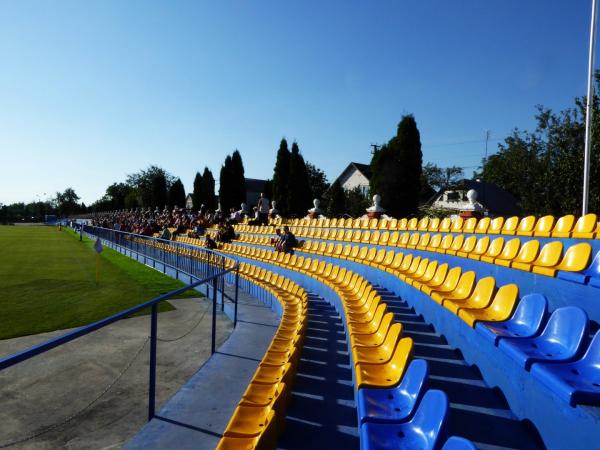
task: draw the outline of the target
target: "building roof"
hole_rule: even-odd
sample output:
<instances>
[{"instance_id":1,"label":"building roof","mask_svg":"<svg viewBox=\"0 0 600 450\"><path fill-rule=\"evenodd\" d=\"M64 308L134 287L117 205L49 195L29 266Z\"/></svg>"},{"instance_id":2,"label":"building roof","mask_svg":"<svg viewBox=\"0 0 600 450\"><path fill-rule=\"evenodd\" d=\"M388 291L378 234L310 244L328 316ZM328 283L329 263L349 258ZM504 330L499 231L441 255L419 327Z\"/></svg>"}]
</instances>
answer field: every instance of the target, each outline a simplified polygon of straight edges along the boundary
<instances>
[{"instance_id":1,"label":"building roof","mask_svg":"<svg viewBox=\"0 0 600 450\"><path fill-rule=\"evenodd\" d=\"M368 180L370 180L371 174L371 170L370 165L366 164L358 163L354 162L350 162L337 178L336 178L332 184L340 179L347 173L353 169L359 172Z\"/></svg>"},{"instance_id":2,"label":"building roof","mask_svg":"<svg viewBox=\"0 0 600 450\"><path fill-rule=\"evenodd\" d=\"M483 205L491 214L498 214L515 215L521 212L517 201L512 194L499 187L494 184L483 181L472 180L466 179L462 179L446 187L441 189L429 200L428 204L433 204L445 191L452 190L463 190L467 191L473 188L477 193L477 201Z\"/></svg>"}]
</instances>

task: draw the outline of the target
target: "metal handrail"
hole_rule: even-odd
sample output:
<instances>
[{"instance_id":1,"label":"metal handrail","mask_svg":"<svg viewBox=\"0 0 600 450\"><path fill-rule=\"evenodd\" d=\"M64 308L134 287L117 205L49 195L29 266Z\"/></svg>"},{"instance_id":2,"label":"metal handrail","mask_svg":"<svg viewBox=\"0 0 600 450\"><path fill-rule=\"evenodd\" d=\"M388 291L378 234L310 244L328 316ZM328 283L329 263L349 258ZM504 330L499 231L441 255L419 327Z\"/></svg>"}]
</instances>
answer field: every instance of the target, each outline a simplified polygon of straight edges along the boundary
<instances>
[{"instance_id":1,"label":"metal handrail","mask_svg":"<svg viewBox=\"0 0 600 450\"><path fill-rule=\"evenodd\" d=\"M0 359L0 371L20 363L105 327L113 323L126 318L146 308L151 308L150 337L150 346L148 420L152 419L155 414L156 357L158 303L171 298L196 287L212 282L213 296L212 301L213 305L211 354L215 354L217 293L219 289L219 278L224 279L227 274L235 272L235 316L237 316L237 304L239 280L239 261L232 259L235 264L229 268L224 268L225 255L206 249L202 250L207 253L212 253L223 261L219 272L200 279L192 274L183 271L177 267L169 266L189 276L198 280L185 286L159 296L140 304L62 335ZM114 230L101 229L118 233L131 235L137 237L141 236L130 233L118 232ZM156 241L171 242L158 239L145 237ZM167 263L163 261L158 261L166 267ZM238 318L234 317L234 327ZM109 241L119 246L117 242ZM224 292L224 283L221 288Z\"/></svg>"}]
</instances>

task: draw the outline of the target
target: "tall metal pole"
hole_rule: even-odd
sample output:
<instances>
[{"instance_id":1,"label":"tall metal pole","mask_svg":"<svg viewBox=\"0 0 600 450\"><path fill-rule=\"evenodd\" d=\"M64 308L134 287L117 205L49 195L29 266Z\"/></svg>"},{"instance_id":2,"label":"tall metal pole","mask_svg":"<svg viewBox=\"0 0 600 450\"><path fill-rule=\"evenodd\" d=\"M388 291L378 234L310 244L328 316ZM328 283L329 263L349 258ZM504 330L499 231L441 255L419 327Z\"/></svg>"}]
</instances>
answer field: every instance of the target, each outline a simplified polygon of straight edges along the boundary
<instances>
[{"instance_id":1,"label":"tall metal pole","mask_svg":"<svg viewBox=\"0 0 600 450\"><path fill-rule=\"evenodd\" d=\"M586 112L585 135L584 160L583 189L582 216L588 213L589 186L590 166L591 138L591 127L593 110L592 108L594 96L593 84L594 72L595 35L596 31L596 21L597 9L596 0L592 0L592 9L590 31L588 66L588 76L587 95Z\"/></svg>"}]
</instances>

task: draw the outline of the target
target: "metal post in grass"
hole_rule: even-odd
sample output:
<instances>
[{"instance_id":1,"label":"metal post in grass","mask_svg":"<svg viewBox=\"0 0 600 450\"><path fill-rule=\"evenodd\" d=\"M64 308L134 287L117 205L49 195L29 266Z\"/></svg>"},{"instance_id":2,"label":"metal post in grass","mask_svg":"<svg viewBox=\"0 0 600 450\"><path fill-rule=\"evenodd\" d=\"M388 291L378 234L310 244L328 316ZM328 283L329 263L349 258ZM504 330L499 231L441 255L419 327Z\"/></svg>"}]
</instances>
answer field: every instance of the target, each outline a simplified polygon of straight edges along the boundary
<instances>
[{"instance_id":1,"label":"metal post in grass","mask_svg":"<svg viewBox=\"0 0 600 450\"><path fill-rule=\"evenodd\" d=\"M157 331L157 303L152 304L151 323L150 346L149 382L148 416L148 422L155 416L155 399L156 377L156 353Z\"/></svg>"},{"instance_id":2,"label":"metal post in grass","mask_svg":"<svg viewBox=\"0 0 600 450\"><path fill-rule=\"evenodd\" d=\"M218 282L217 277L213 277L213 297L212 320L212 325L211 348L211 354L214 354L216 350L215 348L216 344L216 319L217 297L217 290Z\"/></svg>"},{"instance_id":3,"label":"metal post in grass","mask_svg":"<svg viewBox=\"0 0 600 450\"><path fill-rule=\"evenodd\" d=\"M221 302L222 311L224 311L225 297L225 275L221 276L221 293L222 293L221 298L222 304ZM224 272L225 268L225 258L221 257L221 263L222 261L221 267Z\"/></svg>"}]
</instances>

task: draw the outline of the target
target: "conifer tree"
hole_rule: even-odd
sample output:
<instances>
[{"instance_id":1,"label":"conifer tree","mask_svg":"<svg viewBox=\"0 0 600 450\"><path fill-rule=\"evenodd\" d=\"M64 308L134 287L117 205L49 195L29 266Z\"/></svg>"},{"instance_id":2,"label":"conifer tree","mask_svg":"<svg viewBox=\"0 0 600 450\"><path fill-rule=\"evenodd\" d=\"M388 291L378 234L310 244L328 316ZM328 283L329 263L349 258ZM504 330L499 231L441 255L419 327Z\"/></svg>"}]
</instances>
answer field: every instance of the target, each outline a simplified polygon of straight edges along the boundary
<instances>
[{"instance_id":1,"label":"conifer tree","mask_svg":"<svg viewBox=\"0 0 600 450\"><path fill-rule=\"evenodd\" d=\"M300 153L298 144L295 141L292 145L290 160L289 187L290 203L290 212L297 215L304 215L311 206L312 194L308 173L304 159Z\"/></svg>"},{"instance_id":2,"label":"conifer tree","mask_svg":"<svg viewBox=\"0 0 600 450\"><path fill-rule=\"evenodd\" d=\"M229 154L225 159L224 163L220 171L219 201L222 211L227 213L231 207L234 207L233 194L232 187L230 182L232 177L232 159Z\"/></svg>"},{"instance_id":3,"label":"conifer tree","mask_svg":"<svg viewBox=\"0 0 600 450\"><path fill-rule=\"evenodd\" d=\"M203 203L204 205L203 182L202 175L198 172L197 172L194 179L193 188L192 198L193 206L194 210L198 211Z\"/></svg>"},{"instance_id":4,"label":"conifer tree","mask_svg":"<svg viewBox=\"0 0 600 450\"><path fill-rule=\"evenodd\" d=\"M328 204L327 205L327 215L331 217L338 217L346 213L346 206L345 204L346 196L344 191L338 179L332 185L327 193Z\"/></svg>"},{"instance_id":5,"label":"conifer tree","mask_svg":"<svg viewBox=\"0 0 600 450\"><path fill-rule=\"evenodd\" d=\"M204 204L208 210L213 211L216 209L215 184L215 180L213 175L211 171L205 166L202 176L202 191L204 198L203 200Z\"/></svg>"},{"instance_id":6,"label":"conifer tree","mask_svg":"<svg viewBox=\"0 0 600 450\"><path fill-rule=\"evenodd\" d=\"M280 143L273 175L272 186L273 200L277 201L277 208L283 216L289 214L290 204L289 199L290 199L288 186L290 166L290 153L286 139L284 137Z\"/></svg>"},{"instance_id":7,"label":"conifer tree","mask_svg":"<svg viewBox=\"0 0 600 450\"><path fill-rule=\"evenodd\" d=\"M184 186L178 177L173 183L170 188L168 193L169 207L173 208L176 206L180 208L185 208L185 200L186 198Z\"/></svg>"},{"instance_id":8,"label":"conifer tree","mask_svg":"<svg viewBox=\"0 0 600 450\"><path fill-rule=\"evenodd\" d=\"M236 149L233 153L231 159L231 178L230 183L233 206L237 209L240 209L241 203L246 202L246 188L243 162L239 151Z\"/></svg>"}]
</instances>

